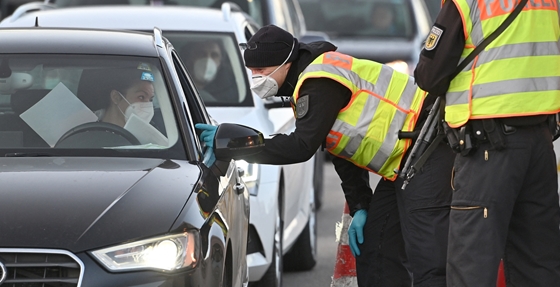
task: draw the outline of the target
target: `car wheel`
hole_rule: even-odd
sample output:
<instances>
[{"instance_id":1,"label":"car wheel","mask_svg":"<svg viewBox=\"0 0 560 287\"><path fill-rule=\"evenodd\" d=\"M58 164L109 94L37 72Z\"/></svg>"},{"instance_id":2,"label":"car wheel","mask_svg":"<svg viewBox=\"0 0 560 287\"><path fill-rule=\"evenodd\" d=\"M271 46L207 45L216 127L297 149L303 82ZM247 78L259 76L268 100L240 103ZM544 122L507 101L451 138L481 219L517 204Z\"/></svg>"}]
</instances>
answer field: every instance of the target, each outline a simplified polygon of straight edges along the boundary
<instances>
[{"instance_id":1,"label":"car wheel","mask_svg":"<svg viewBox=\"0 0 560 287\"><path fill-rule=\"evenodd\" d=\"M310 213L308 222L304 229L298 238L292 249L284 256L284 271L306 271L312 269L316 264L316 256L317 248L316 250L317 237L316 212L313 198L310 203Z\"/></svg>"},{"instance_id":2,"label":"car wheel","mask_svg":"<svg viewBox=\"0 0 560 287\"><path fill-rule=\"evenodd\" d=\"M283 246L283 225L281 217L281 200L279 197L278 204L278 209L275 222L275 227L274 242L272 258L271 264L266 272L261 279L261 280L254 284L251 284L251 286L258 287L282 287L283 262L283 258L282 254Z\"/></svg>"},{"instance_id":3,"label":"car wheel","mask_svg":"<svg viewBox=\"0 0 560 287\"><path fill-rule=\"evenodd\" d=\"M325 159L322 151L317 151L315 158L314 166L313 181L313 186L315 194L315 209L320 210L322 206L323 191L324 167L324 163Z\"/></svg>"}]
</instances>

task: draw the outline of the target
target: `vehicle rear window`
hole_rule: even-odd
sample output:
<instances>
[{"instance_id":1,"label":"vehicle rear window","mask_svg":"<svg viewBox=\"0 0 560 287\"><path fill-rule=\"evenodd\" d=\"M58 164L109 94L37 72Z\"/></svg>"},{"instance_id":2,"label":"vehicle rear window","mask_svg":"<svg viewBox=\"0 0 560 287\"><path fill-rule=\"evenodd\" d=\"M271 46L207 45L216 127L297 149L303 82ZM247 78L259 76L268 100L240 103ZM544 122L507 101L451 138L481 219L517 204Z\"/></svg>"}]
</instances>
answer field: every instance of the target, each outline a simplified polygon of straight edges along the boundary
<instances>
[{"instance_id":1,"label":"vehicle rear window","mask_svg":"<svg viewBox=\"0 0 560 287\"><path fill-rule=\"evenodd\" d=\"M170 96L159 59L142 57L82 55L52 55L2 54L0 58L0 99L2 99L0 114L0 149L44 149L54 150L73 149L109 151L118 151L132 150L140 152L149 150L164 152L180 145L179 134Z\"/></svg>"},{"instance_id":2,"label":"vehicle rear window","mask_svg":"<svg viewBox=\"0 0 560 287\"><path fill-rule=\"evenodd\" d=\"M344 1L338 0L300 0L300 4L305 17L307 29L326 32L331 38L348 37L362 37L366 38L377 37L389 37L410 38L414 36L415 28L414 16L409 1L411 0L348 0Z\"/></svg>"}]
</instances>

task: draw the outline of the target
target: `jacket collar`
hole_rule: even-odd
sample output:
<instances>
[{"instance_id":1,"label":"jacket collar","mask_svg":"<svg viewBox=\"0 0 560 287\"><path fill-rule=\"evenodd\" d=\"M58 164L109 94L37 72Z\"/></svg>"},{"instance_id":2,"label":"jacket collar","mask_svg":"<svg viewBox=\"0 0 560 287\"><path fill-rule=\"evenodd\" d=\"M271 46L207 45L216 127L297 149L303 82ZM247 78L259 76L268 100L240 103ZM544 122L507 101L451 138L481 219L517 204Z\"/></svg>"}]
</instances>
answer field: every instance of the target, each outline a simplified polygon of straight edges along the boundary
<instances>
[{"instance_id":1,"label":"jacket collar","mask_svg":"<svg viewBox=\"0 0 560 287\"><path fill-rule=\"evenodd\" d=\"M323 41L306 44L304 43L298 43L298 57L293 61L291 66L288 72L286 79L283 84L280 88L276 96L291 96L294 92L299 76L304 69L320 55L326 52L334 51L338 48L329 42Z\"/></svg>"}]
</instances>

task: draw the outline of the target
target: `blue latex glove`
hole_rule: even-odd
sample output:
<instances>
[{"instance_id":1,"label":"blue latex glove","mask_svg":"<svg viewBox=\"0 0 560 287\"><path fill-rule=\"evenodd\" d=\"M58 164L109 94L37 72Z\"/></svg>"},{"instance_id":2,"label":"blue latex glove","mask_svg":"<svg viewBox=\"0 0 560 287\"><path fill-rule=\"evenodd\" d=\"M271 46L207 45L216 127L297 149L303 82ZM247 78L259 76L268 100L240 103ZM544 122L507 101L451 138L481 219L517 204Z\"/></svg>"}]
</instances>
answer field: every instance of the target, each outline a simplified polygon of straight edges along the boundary
<instances>
[{"instance_id":1,"label":"blue latex glove","mask_svg":"<svg viewBox=\"0 0 560 287\"><path fill-rule=\"evenodd\" d=\"M208 147L204 155L203 162L207 167L211 167L215 162L216 160L213 149Z\"/></svg>"},{"instance_id":2,"label":"blue latex glove","mask_svg":"<svg viewBox=\"0 0 560 287\"><path fill-rule=\"evenodd\" d=\"M199 124L194 124L197 129L203 130L201 134L200 135L200 140L204 142L205 142L206 146L212 148L213 148L213 144L215 135L216 133L217 127L212 125L197 123Z\"/></svg>"},{"instance_id":3,"label":"blue latex glove","mask_svg":"<svg viewBox=\"0 0 560 287\"><path fill-rule=\"evenodd\" d=\"M217 127L212 125L197 123L199 124L195 124L196 128L203 130L200 136L200 140L206 144L207 148L204 155L203 162L207 167L212 166L216 160L214 152L213 147L214 138L216 133Z\"/></svg>"},{"instance_id":4,"label":"blue latex glove","mask_svg":"<svg viewBox=\"0 0 560 287\"><path fill-rule=\"evenodd\" d=\"M349 245L354 256L355 257L360 255L360 251L358 245L363 243L364 239L363 232L367 217L367 210L363 209L359 209L354 215L348 230L349 241Z\"/></svg>"}]
</instances>

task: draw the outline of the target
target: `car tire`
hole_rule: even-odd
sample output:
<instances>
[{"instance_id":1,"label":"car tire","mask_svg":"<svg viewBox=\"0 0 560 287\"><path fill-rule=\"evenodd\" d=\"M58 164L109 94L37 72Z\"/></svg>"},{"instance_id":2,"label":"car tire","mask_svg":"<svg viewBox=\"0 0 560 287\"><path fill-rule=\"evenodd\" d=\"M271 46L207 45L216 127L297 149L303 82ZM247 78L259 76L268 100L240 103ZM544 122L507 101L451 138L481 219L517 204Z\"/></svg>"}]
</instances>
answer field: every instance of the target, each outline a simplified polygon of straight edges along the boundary
<instances>
[{"instance_id":1,"label":"car tire","mask_svg":"<svg viewBox=\"0 0 560 287\"><path fill-rule=\"evenodd\" d=\"M322 205L323 194L324 166L325 159L322 151L318 151L315 157L313 177L313 185L315 196L315 210L317 211L321 209Z\"/></svg>"},{"instance_id":2,"label":"car tire","mask_svg":"<svg viewBox=\"0 0 560 287\"><path fill-rule=\"evenodd\" d=\"M282 253L283 247L283 224L281 214L282 207L281 202L281 197L280 195L277 204L278 208L276 216L275 225L275 230L273 248L272 260L270 265L268 269L261 279L257 282L250 284L251 287L282 287L283 265L283 257ZM280 192L283 191L281 186Z\"/></svg>"},{"instance_id":3,"label":"car tire","mask_svg":"<svg viewBox=\"0 0 560 287\"><path fill-rule=\"evenodd\" d=\"M314 200L310 200L310 213L308 222L292 248L284 257L284 271L307 271L312 269L316 265L317 239L317 230L316 213Z\"/></svg>"}]
</instances>

